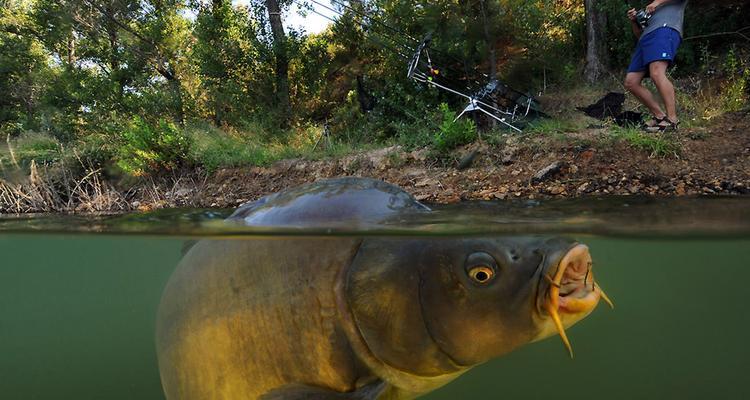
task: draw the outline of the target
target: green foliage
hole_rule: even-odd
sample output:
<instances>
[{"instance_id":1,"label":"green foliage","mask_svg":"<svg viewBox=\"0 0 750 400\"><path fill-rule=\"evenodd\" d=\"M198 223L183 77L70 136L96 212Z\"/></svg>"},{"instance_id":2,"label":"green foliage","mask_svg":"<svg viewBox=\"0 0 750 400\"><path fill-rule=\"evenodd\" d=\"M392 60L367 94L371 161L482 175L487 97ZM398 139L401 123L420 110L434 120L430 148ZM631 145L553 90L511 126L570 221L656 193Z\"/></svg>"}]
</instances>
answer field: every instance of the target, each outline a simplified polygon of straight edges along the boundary
<instances>
[{"instance_id":1,"label":"green foliage","mask_svg":"<svg viewBox=\"0 0 750 400\"><path fill-rule=\"evenodd\" d=\"M202 126L191 130L190 135L192 142L192 147L190 151L190 157L195 164L202 165L207 171L212 172L221 167L231 167L247 165L264 165L273 160L273 155L263 146L237 134L232 134L207 126Z\"/></svg>"},{"instance_id":2,"label":"green foliage","mask_svg":"<svg viewBox=\"0 0 750 400\"><path fill-rule=\"evenodd\" d=\"M440 153L444 154L452 150L461 145L467 144L475 140L477 136L476 127L472 119L462 118L455 121L456 113L449 108L447 104L443 103L439 107L439 112L441 116L441 120L440 128L434 138L433 144L435 149Z\"/></svg>"},{"instance_id":3,"label":"green foliage","mask_svg":"<svg viewBox=\"0 0 750 400\"><path fill-rule=\"evenodd\" d=\"M612 126L610 133L613 139L624 141L635 148L648 152L651 157L662 157L671 156L679 154L679 146L676 137L668 133L651 133L645 132L637 128L623 128L616 126Z\"/></svg>"},{"instance_id":4,"label":"green foliage","mask_svg":"<svg viewBox=\"0 0 750 400\"><path fill-rule=\"evenodd\" d=\"M122 144L119 133L116 129L121 127L109 127L109 130L105 130L84 136L76 142L72 143L73 149L80 159L93 167L112 167L113 162L117 157L118 150Z\"/></svg>"},{"instance_id":5,"label":"green foliage","mask_svg":"<svg viewBox=\"0 0 750 400\"><path fill-rule=\"evenodd\" d=\"M410 55L416 40L431 32L430 54L443 82L461 90L475 91L494 73L512 86L533 94L545 85L578 85L583 60L585 19L582 2L571 0L513 0L483 1L377 0L347 4L378 17L375 23L347 9L328 30L308 36L286 26L283 44L274 43L265 2L197 1L169 0L3 0L0 15L0 133L12 136L24 161L53 162L75 154L98 167L115 165L129 174L141 175L175 168L188 161L212 170L225 166L262 165L285 156L334 156L365 146L399 143L408 149L428 147L443 155L477 137L471 117L452 122L465 99L407 79L403 54ZM683 42L674 75L694 72L723 80L713 86L712 96L700 97L678 92L680 107L703 119L747 106L750 75L747 49L737 44L740 35L712 35L717 32L733 32L745 26L750 10L748 1L708 2L691 2L687 10L684 36L693 38ZM608 15L606 30L610 67L616 71L626 66L635 43L625 11L645 3L604 0L596 3ZM558 135L581 127L561 120L544 121L531 127L531 132ZM279 105L280 54L288 59L290 109ZM661 143L631 133L619 136L659 155L668 150ZM333 143L310 152L325 123L330 129ZM282 10L292 2L281 0Z\"/></svg>"},{"instance_id":6,"label":"green foliage","mask_svg":"<svg viewBox=\"0 0 750 400\"><path fill-rule=\"evenodd\" d=\"M49 73L44 47L29 34L32 27L29 18L30 9L27 3L16 1L8 1L7 5L0 8L0 125L8 123L20 123L27 128L33 128L35 120L34 109L38 107L42 91L41 85L47 78Z\"/></svg>"},{"instance_id":7,"label":"green foliage","mask_svg":"<svg viewBox=\"0 0 750 400\"><path fill-rule=\"evenodd\" d=\"M749 92L750 86L750 61L746 60L740 60L734 48L728 52L724 65L724 69L727 74L727 78L722 89L723 107L725 111L739 111L748 105Z\"/></svg>"},{"instance_id":8,"label":"green foliage","mask_svg":"<svg viewBox=\"0 0 750 400\"><path fill-rule=\"evenodd\" d=\"M29 166L32 160L40 164L46 164L58 161L63 157L63 147L55 138L45 134L36 132L26 132L12 141L11 145L14 149L17 160L22 166Z\"/></svg>"},{"instance_id":9,"label":"green foliage","mask_svg":"<svg viewBox=\"0 0 750 400\"><path fill-rule=\"evenodd\" d=\"M170 122L160 120L155 124L150 124L140 117L134 117L121 134L122 145L117 149L117 166L130 175L137 176L147 175L152 172L174 169L187 159L190 149L191 140L183 131Z\"/></svg>"},{"instance_id":10,"label":"green foliage","mask_svg":"<svg viewBox=\"0 0 750 400\"><path fill-rule=\"evenodd\" d=\"M573 131L576 127L569 121L557 118L555 119L545 118L532 122L526 130L527 133L536 133L550 135L558 135Z\"/></svg>"}]
</instances>

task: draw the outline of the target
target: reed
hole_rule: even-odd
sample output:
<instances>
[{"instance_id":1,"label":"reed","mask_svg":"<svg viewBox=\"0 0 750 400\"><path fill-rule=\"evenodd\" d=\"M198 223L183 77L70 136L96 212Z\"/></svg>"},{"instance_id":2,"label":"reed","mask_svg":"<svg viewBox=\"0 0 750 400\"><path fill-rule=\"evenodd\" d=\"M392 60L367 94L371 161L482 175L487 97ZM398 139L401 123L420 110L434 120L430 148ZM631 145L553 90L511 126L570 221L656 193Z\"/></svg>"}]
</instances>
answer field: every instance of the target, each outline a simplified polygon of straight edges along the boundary
<instances>
[{"instance_id":1,"label":"reed","mask_svg":"<svg viewBox=\"0 0 750 400\"><path fill-rule=\"evenodd\" d=\"M86 165L79 158L82 168L75 168L80 173L74 173L68 168L59 168L51 169L45 165L39 166L33 159L27 171L17 168L13 171L5 171L5 178L0 178L0 213L17 213L80 212L127 211L131 208L124 195L103 179L100 169L96 169Z\"/></svg>"}]
</instances>

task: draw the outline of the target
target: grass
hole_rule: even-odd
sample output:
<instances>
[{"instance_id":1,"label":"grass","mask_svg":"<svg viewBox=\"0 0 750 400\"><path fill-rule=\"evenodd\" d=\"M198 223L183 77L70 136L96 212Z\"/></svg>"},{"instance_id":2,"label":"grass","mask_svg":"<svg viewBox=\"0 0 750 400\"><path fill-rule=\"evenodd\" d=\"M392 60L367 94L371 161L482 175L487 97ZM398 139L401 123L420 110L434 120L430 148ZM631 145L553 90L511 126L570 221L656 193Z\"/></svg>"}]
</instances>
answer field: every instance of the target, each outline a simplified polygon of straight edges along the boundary
<instances>
[{"instance_id":1,"label":"grass","mask_svg":"<svg viewBox=\"0 0 750 400\"><path fill-rule=\"evenodd\" d=\"M187 134L192 140L189 156L192 160L200 164L210 172L222 167L232 167L244 165L265 165L272 161L273 157L269 149L250 139L235 132L227 132L208 126L189 129Z\"/></svg>"},{"instance_id":2,"label":"grass","mask_svg":"<svg viewBox=\"0 0 750 400\"><path fill-rule=\"evenodd\" d=\"M60 143L57 139L42 133L26 132L10 140L9 145L0 142L0 170L28 169L32 161L40 165L79 165L78 158L115 176L133 175L133 170L147 175L181 167L200 167L210 172L229 167L266 166L280 159L301 158L314 160L340 158L353 153L399 144L407 151L425 147L432 158L453 154L454 148L476 139L476 132L469 120L453 121L454 111L443 105L420 118L352 117L352 121L326 139L321 125L311 123L295 126L282 132L270 130L260 124L247 124L240 127L217 127L207 122L190 124L186 127L164 126L145 121L99 132L89 132L73 142ZM679 153L679 142L674 135L645 133L635 129L617 127L612 122L593 120L574 108L592 103L611 90L623 90L613 79L602 86L579 85L541 96L546 111L555 117L530 121L521 136L499 129L481 134L488 145L502 146L507 138L541 136L572 144L584 141L598 142L611 140L622 141L655 157L663 157ZM700 76L675 81L683 129L709 124L712 119L732 109L747 107L747 88L750 72L746 67L725 81L700 81ZM632 96L628 96L623 110L644 111ZM123 159L133 161L129 171L121 166ZM694 130L687 135L707 136ZM602 127L594 130L586 129L592 124ZM392 160L394 165L402 165L403 160Z\"/></svg>"},{"instance_id":3,"label":"grass","mask_svg":"<svg viewBox=\"0 0 750 400\"><path fill-rule=\"evenodd\" d=\"M679 144L675 136L670 133L653 133L645 132L638 128L624 128L617 126L610 127L610 137L614 139L623 141L633 147L647 152L653 157L664 157L672 155L678 155L680 150Z\"/></svg>"},{"instance_id":4,"label":"grass","mask_svg":"<svg viewBox=\"0 0 750 400\"><path fill-rule=\"evenodd\" d=\"M528 126L524 133L535 134L540 134L552 136L559 136L572 131L580 129L574 121L566 119L545 118L537 121L532 121Z\"/></svg>"}]
</instances>

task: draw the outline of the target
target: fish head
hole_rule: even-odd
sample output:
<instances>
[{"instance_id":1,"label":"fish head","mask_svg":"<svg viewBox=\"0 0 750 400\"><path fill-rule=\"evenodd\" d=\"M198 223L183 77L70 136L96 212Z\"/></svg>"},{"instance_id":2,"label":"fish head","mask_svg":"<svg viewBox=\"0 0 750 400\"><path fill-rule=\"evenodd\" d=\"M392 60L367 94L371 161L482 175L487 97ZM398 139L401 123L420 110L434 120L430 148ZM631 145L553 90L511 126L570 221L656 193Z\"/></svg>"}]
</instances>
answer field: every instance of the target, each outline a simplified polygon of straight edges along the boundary
<instances>
[{"instance_id":1,"label":"fish head","mask_svg":"<svg viewBox=\"0 0 750 400\"><path fill-rule=\"evenodd\" d=\"M360 333L375 357L395 368L419 375L436 376L468 368L509 352L525 344L559 333L570 350L564 329L581 320L595 308L603 294L594 279L590 254L586 246L570 239L534 237L497 237L491 238L401 240L391 239L363 245L350 272L347 287L350 307Z\"/></svg>"}]
</instances>

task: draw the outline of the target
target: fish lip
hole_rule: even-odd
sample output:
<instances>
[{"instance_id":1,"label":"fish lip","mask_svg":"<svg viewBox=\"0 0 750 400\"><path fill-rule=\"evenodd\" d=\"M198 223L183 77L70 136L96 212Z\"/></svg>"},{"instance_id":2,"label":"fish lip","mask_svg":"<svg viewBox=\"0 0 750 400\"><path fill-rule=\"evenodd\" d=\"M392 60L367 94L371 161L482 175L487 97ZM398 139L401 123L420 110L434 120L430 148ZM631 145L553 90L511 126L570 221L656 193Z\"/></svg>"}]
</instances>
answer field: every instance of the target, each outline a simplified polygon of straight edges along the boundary
<instances>
[{"instance_id":1,"label":"fish lip","mask_svg":"<svg viewBox=\"0 0 750 400\"><path fill-rule=\"evenodd\" d=\"M542 258L537 269L538 278L535 309L542 319L550 319L546 307L551 301L559 313L563 315L577 314L591 311L597 305L601 294L600 288L595 283L591 264L582 279L574 273L579 271L567 271L568 264L561 263L575 248L588 249L585 245L575 242L553 262L547 262L546 253ZM559 293L553 297L553 278L562 267L560 290L565 289L564 295Z\"/></svg>"}]
</instances>

